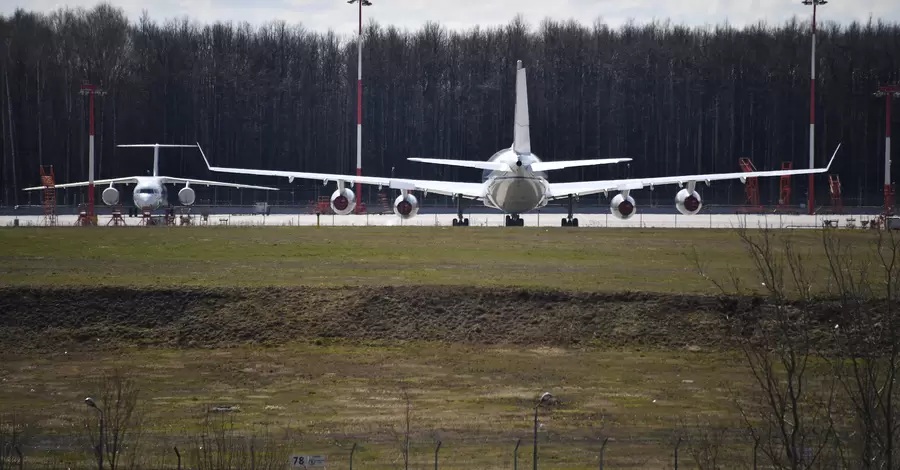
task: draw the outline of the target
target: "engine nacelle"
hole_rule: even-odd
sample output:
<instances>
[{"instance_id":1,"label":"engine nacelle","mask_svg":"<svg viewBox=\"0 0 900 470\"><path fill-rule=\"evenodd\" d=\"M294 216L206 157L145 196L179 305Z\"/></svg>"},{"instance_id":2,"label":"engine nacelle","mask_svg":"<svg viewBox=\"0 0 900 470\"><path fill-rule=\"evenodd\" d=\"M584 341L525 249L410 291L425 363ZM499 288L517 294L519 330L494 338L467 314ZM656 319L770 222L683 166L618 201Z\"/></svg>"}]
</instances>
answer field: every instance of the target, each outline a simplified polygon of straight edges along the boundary
<instances>
[{"instance_id":1,"label":"engine nacelle","mask_svg":"<svg viewBox=\"0 0 900 470\"><path fill-rule=\"evenodd\" d=\"M681 190L676 194L675 201L676 208L679 212L685 215L693 215L699 212L702 206L700 195L695 191L691 192L686 188Z\"/></svg>"},{"instance_id":2,"label":"engine nacelle","mask_svg":"<svg viewBox=\"0 0 900 470\"><path fill-rule=\"evenodd\" d=\"M101 196L102 200L106 205L111 206L117 204L119 200L119 191L113 187L109 187L104 189Z\"/></svg>"},{"instance_id":3,"label":"engine nacelle","mask_svg":"<svg viewBox=\"0 0 900 470\"><path fill-rule=\"evenodd\" d=\"M185 187L178 191L178 196L179 200L182 205L188 206L192 205L195 201L195 191L189 187Z\"/></svg>"},{"instance_id":4,"label":"engine nacelle","mask_svg":"<svg viewBox=\"0 0 900 470\"><path fill-rule=\"evenodd\" d=\"M636 213L635 200L629 195L627 197L620 193L615 196L611 201L610 208L611 213L616 217L620 219L629 219Z\"/></svg>"},{"instance_id":5,"label":"engine nacelle","mask_svg":"<svg viewBox=\"0 0 900 470\"><path fill-rule=\"evenodd\" d=\"M398 196L395 200L393 206L394 213L404 219L408 219L415 216L417 213L419 208L417 199L414 195L407 193L405 196L403 195Z\"/></svg>"},{"instance_id":6,"label":"engine nacelle","mask_svg":"<svg viewBox=\"0 0 900 470\"><path fill-rule=\"evenodd\" d=\"M342 215L346 215L353 211L355 204L355 194L351 189L346 188L336 190L332 195L330 202L331 208L335 214Z\"/></svg>"}]
</instances>

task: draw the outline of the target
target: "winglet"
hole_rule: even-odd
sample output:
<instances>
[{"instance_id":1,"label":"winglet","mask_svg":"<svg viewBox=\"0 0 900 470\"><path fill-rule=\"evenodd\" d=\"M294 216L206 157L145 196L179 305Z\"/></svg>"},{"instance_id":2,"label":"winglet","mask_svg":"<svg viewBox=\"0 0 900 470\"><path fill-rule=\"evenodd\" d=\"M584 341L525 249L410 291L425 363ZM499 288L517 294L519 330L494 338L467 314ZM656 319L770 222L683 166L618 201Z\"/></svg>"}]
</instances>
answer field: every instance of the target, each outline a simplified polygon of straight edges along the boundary
<instances>
[{"instance_id":1,"label":"winglet","mask_svg":"<svg viewBox=\"0 0 900 470\"><path fill-rule=\"evenodd\" d=\"M829 170L832 163L835 158L837 153L841 146L841 143L839 143L834 153L829 161L827 167L826 165L825 171L827 171Z\"/></svg>"},{"instance_id":2,"label":"winglet","mask_svg":"<svg viewBox=\"0 0 900 470\"><path fill-rule=\"evenodd\" d=\"M206 165L209 170L212 170L212 168L207 159L204 152L203 152L202 148L199 143L198 141L197 143L197 147L199 150L204 160Z\"/></svg>"}]
</instances>

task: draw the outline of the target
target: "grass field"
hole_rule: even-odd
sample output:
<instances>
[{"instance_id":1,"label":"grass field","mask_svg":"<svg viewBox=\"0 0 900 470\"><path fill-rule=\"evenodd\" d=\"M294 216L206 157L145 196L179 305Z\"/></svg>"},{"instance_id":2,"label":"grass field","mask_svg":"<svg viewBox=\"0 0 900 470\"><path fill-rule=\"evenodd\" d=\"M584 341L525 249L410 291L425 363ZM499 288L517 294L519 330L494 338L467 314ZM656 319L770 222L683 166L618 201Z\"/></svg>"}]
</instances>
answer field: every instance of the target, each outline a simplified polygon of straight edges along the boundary
<instances>
[{"instance_id":1,"label":"grass field","mask_svg":"<svg viewBox=\"0 0 900 470\"><path fill-rule=\"evenodd\" d=\"M410 398L414 469L430 463L434 441L442 440L443 468L510 468L513 445L521 437L520 464L530 467L532 411L536 396L548 390L560 399L559 405L541 411L540 453L543 463L554 468L596 468L599 437L615 437L607 453L608 468L663 468L672 455L670 441L679 419L726 425L735 424L729 387L744 390L750 381L735 357L707 353L564 350L552 348L486 348L424 343L384 346L325 343L265 349L243 348L198 351L128 350L111 353L60 352L50 356L26 358L5 356L0 365L0 402L6 412L17 411L43 433L44 446L51 448L61 441L81 451L76 441L61 436L75 434L85 415L92 412L82 401L92 393L90 382L103 368L124 367L137 375L147 407L148 455L167 455L172 465L171 443L176 442L185 450L198 430L197 412L215 404L240 407L232 416L244 429L265 424L290 431L275 433L296 451L327 454L335 466L344 468L350 444L357 441L361 447L355 462L366 468L394 468L402 445L405 405L401 391L406 387ZM85 458L70 450L57 452L64 459ZM742 452L747 444L736 441L731 449Z\"/></svg>"},{"instance_id":2,"label":"grass field","mask_svg":"<svg viewBox=\"0 0 900 470\"><path fill-rule=\"evenodd\" d=\"M546 390L556 394L562 404L541 412L540 452L542 468L596 468L600 437L613 437L606 452L606 468L670 468L673 436L680 419L732 426L739 422L731 399L752 390L751 376L735 353L600 346L584 342L577 348L468 345L420 341L336 340L294 333L298 340L267 348L244 344L229 348L126 347L104 352L90 342L117 332L117 304L83 301L92 314L72 320L88 340L73 347L26 354L15 349L15 334L0 357L0 414L15 413L39 434L33 452L64 467L91 457L76 436L88 409L83 397L95 393L89 381L103 369L121 367L136 374L147 406L147 455L153 468L174 467L173 444L187 450L198 431L197 412L214 405L237 405L241 411L230 414L242 429L270 425L285 452L328 455L330 466L344 468L353 442L359 443L354 463L369 468L402 469L403 388L409 391L412 413L412 468L431 468L434 442L442 439L441 468L511 468L515 441L522 438L518 465L530 467L533 400ZM24 228L0 230L0 283L11 289L33 286L128 286L140 291L189 285L207 288L242 286L402 286L411 291L428 286L520 287L582 291L645 291L665 293L714 293L714 288L698 276L688 256L696 246L712 275L723 277L731 267L753 285L754 267L736 233L728 230L657 229L653 230L386 228L255 227L251 228ZM622 306L605 318L583 300L564 317L552 301L519 313L533 330L565 317L596 325L600 318L658 321ZM287 297L270 312L210 298L202 327L216 327L215 317L241 320L242 307L282 328L301 324ZM343 322L370 310L335 289L319 298L295 294L304 304L303 321L328 322L314 314L333 305L349 311ZM821 231L779 232L792 238L802 252L808 252L811 267L823 266ZM436 331L448 331L464 315L422 302ZM518 319L514 304L504 310L469 313L466 320L484 324ZM724 458L732 469L749 458L749 441L733 438ZM13 306L0 314L6 325L39 324L50 311L24 316ZM866 251L871 232L839 232L858 254ZM376 305L392 307L395 325L404 323L404 312L391 305L388 292ZM173 315L172 332L198 327ZM641 305L675 309L679 306L643 298ZM689 468L690 445L685 443L680 468ZM825 288L825 270L816 273L817 289ZM143 319L137 319L131 334L140 335ZM254 327L252 317L233 331ZM60 312L81 312L81 308L57 307ZM105 315L106 323L90 323L99 315ZM182 309L199 308L195 298ZM608 330L625 329L622 324L608 324Z\"/></svg>"},{"instance_id":3,"label":"grass field","mask_svg":"<svg viewBox=\"0 0 900 470\"><path fill-rule=\"evenodd\" d=\"M753 279L753 266L736 234L732 230L682 229L561 230L517 228L508 229L410 228L352 228L278 227L236 228L150 228L86 229L73 227L52 229L26 228L0 230L0 282L7 285L40 284L249 286L290 285L426 285L526 286L588 291L712 292L709 282L702 280L687 257L696 247L713 275L723 276L733 266L747 280ZM821 259L821 232L813 230L782 232L794 239L802 250L809 250L812 259ZM840 232L857 249L865 251L870 232Z\"/></svg>"}]
</instances>

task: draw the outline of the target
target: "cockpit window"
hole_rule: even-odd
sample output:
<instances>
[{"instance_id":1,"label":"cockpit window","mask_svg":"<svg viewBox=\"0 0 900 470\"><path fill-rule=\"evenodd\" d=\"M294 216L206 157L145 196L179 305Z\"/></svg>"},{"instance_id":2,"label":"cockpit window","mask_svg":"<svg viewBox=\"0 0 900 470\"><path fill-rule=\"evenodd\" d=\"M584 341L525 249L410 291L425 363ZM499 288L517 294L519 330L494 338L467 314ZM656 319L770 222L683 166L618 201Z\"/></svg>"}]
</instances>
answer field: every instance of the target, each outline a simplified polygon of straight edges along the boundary
<instances>
[{"instance_id":1,"label":"cockpit window","mask_svg":"<svg viewBox=\"0 0 900 470\"><path fill-rule=\"evenodd\" d=\"M156 194L156 192L154 188L142 188L138 190L139 195L140 194Z\"/></svg>"}]
</instances>

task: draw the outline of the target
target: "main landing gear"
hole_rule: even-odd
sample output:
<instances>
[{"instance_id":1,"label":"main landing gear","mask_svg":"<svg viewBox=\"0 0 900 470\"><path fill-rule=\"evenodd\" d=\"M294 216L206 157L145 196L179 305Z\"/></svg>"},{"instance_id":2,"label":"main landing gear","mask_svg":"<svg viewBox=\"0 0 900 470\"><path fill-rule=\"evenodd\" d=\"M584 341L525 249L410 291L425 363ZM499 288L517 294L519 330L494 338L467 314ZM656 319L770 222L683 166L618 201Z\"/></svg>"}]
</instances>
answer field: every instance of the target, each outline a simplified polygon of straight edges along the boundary
<instances>
[{"instance_id":1,"label":"main landing gear","mask_svg":"<svg viewBox=\"0 0 900 470\"><path fill-rule=\"evenodd\" d=\"M509 215L506 216L506 226L515 226L524 227L524 219L521 218L519 214L512 214L511 216Z\"/></svg>"},{"instance_id":2,"label":"main landing gear","mask_svg":"<svg viewBox=\"0 0 900 470\"><path fill-rule=\"evenodd\" d=\"M469 226L469 218L463 218L463 211L465 207L464 203L465 199L460 196L457 199L458 218L454 218L452 222L452 226Z\"/></svg>"},{"instance_id":3,"label":"main landing gear","mask_svg":"<svg viewBox=\"0 0 900 470\"><path fill-rule=\"evenodd\" d=\"M561 227L578 227L578 219L573 217L573 212L574 198L571 194L568 197L568 214L566 218L561 218Z\"/></svg>"}]
</instances>

